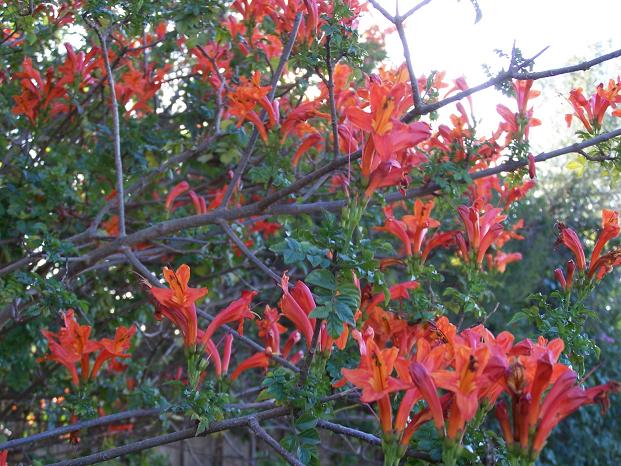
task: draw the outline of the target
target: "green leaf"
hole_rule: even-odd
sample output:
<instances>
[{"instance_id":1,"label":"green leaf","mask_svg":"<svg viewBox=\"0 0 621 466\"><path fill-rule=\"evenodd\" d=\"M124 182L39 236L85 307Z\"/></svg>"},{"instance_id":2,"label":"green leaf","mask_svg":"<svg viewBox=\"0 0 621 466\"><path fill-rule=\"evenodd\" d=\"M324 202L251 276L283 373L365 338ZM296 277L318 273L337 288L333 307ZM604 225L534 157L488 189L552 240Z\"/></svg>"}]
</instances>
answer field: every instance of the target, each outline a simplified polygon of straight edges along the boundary
<instances>
[{"instance_id":1,"label":"green leaf","mask_svg":"<svg viewBox=\"0 0 621 466\"><path fill-rule=\"evenodd\" d=\"M322 319L326 319L331 312L331 308L329 304L324 306L319 306L314 309L309 315L310 318Z\"/></svg>"},{"instance_id":2,"label":"green leaf","mask_svg":"<svg viewBox=\"0 0 621 466\"><path fill-rule=\"evenodd\" d=\"M305 282L308 284L324 288L333 291L337 290L337 285L336 280L333 274L329 270L323 269L314 270L306 277Z\"/></svg>"},{"instance_id":3,"label":"green leaf","mask_svg":"<svg viewBox=\"0 0 621 466\"><path fill-rule=\"evenodd\" d=\"M317 424L318 419L310 413L305 413L298 417L294 422L296 429L301 432L311 429L314 429Z\"/></svg>"}]
</instances>

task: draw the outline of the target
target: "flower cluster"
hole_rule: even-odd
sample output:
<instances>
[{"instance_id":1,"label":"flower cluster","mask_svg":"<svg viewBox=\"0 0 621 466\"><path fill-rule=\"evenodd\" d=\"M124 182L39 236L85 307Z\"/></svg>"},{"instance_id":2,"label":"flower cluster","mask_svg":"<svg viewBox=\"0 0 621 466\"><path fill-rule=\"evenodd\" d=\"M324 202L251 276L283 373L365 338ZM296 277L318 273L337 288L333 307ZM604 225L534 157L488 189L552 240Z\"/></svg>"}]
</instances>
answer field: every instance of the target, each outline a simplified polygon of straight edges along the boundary
<instances>
[{"instance_id":1,"label":"flower cluster","mask_svg":"<svg viewBox=\"0 0 621 466\"><path fill-rule=\"evenodd\" d=\"M47 360L56 362L63 365L69 373L75 386L79 385L95 378L104 364L109 360L109 368L114 371L124 370L124 366L120 364L117 358L127 358L131 356L127 352L130 347L132 338L136 331L134 324L129 328L121 326L117 328L113 339L105 338L94 340L90 338L92 327L88 325L81 325L76 321L74 310L70 309L63 314L64 326L56 333L46 330L42 330L43 335L48 340L49 354L39 359L40 362ZM91 370L91 354L97 354ZM77 368L79 362L80 375Z\"/></svg>"},{"instance_id":2,"label":"flower cluster","mask_svg":"<svg viewBox=\"0 0 621 466\"><path fill-rule=\"evenodd\" d=\"M494 405L506 441L514 455L535 461L552 430L559 422L583 405L597 403L606 408L608 393L619 390L620 385L614 382L585 389L577 382L577 376L570 367L558 361L564 346L561 339L548 341L541 337L535 342L528 339L516 343L512 334L505 331L496 336L481 324L460 332L444 317L418 324L410 324L393 315L385 315L388 326L380 326L368 319L360 330L352 333L359 345L360 361L358 368L341 370L345 379L362 390L361 402L376 402L383 435L387 464L397 464L405 452L412 436L424 423L432 421L439 434L447 439L443 454L444 464L453 464L460 450L462 440L469 424L478 412L488 413ZM376 308L373 313L390 314ZM422 399L426 402L424 408L419 404Z\"/></svg>"},{"instance_id":3,"label":"flower cluster","mask_svg":"<svg viewBox=\"0 0 621 466\"><path fill-rule=\"evenodd\" d=\"M518 221L511 230L506 230L503 226L506 216L501 209L484 203L481 197L470 206L464 205L458 207L458 215L465 231L454 230L448 231L435 231L431 236L427 236L429 229L439 227L441 223L430 216L434 206L434 200L424 202L418 199L415 201L413 215L405 215L398 219L394 216L393 209L389 207L385 209L386 220L383 226L374 229L387 232L398 238L402 242L406 257L413 256L420 258L421 263L425 262L433 250L440 247L447 247L456 246L464 262L468 263L472 262L481 268L485 259L489 269L495 269L503 273L507 264L520 260L522 256L518 253L505 253L500 249L511 239L524 239L515 231L523 226L523 220ZM492 246L496 249L494 255L488 252ZM394 260L384 260L384 264L391 264Z\"/></svg>"},{"instance_id":4,"label":"flower cluster","mask_svg":"<svg viewBox=\"0 0 621 466\"><path fill-rule=\"evenodd\" d=\"M563 289L568 291L572 289L576 268L579 274L584 276L588 282L595 280L599 281L614 268L621 265L621 247L614 247L606 253L602 253L605 245L611 240L617 237L621 231L619 224L619 214L615 211L604 209L602 213L602 229L599 234L590 258L589 264L587 264L583 246L576 232L562 223L556 223L559 231L557 243L566 246L574 256L575 260L569 260L566 265L567 276L560 267L555 270L555 276Z\"/></svg>"},{"instance_id":5,"label":"flower cluster","mask_svg":"<svg viewBox=\"0 0 621 466\"><path fill-rule=\"evenodd\" d=\"M590 98L585 97L582 88L574 89L570 91L569 101L574 111L574 114L568 114L564 117L569 127L574 116L578 118L588 133L593 134L597 134L601 128L602 123L607 111L609 107L616 108L617 103L621 103L621 81L615 81L610 79L606 88L602 82L596 87L595 91ZM621 109L615 109L612 113L613 116L621 117Z\"/></svg>"}]
</instances>

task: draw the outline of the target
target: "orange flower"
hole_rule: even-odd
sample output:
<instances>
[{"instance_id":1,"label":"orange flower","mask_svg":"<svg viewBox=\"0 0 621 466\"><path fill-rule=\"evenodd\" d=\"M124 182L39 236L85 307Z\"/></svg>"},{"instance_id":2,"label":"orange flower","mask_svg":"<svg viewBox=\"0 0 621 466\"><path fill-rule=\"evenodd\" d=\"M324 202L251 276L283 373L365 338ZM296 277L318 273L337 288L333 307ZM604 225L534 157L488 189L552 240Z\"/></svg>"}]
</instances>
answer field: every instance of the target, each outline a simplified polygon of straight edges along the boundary
<instances>
[{"instance_id":1,"label":"orange flower","mask_svg":"<svg viewBox=\"0 0 621 466\"><path fill-rule=\"evenodd\" d=\"M574 115L582 122L587 132L594 134L601 128L602 122L608 108L621 101L621 82L616 83L611 79L606 90L602 82L597 86L596 91L588 100L583 94L583 88L574 89L570 91L569 101L573 108L574 114L568 114L564 117L569 128ZM621 114L617 109L612 115L619 116Z\"/></svg>"},{"instance_id":2,"label":"orange flower","mask_svg":"<svg viewBox=\"0 0 621 466\"><path fill-rule=\"evenodd\" d=\"M619 391L619 384L605 384L585 390L576 384L576 374L572 371L567 371L562 374L549 391L541 407L541 411L539 417L539 422L532 445L532 456L536 457L545 445L545 443L551 432L558 423L584 405L597 401L598 397L605 396L612 391Z\"/></svg>"},{"instance_id":3,"label":"orange flower","mask_svg":"<svg viewBox=\"0 0 621 466\"><path fill-rule=\"evenodd\" d=\"M413 360L402 358L398 359L396 365L400 380L411 386L406 392L401 402L395 422L395 428L399 433L405 429L407 419L415 403L422 399L427 402L431 419L433 419L437 429L443 432L444 428L444 418L443 411L436 387L431 374L447 366L449 361L445 357L447 349L445 344L432 347L430 342L422 338L417 341L416 353Z\"/></svg>"},{"instance_id":4,"label":"orange flower","mask_svg":"<svg viewBox=\"0 0 621 466\"><path fill-rule=\"evenodd\" d=\"M283 295L280 301L280 307L284 315L293 322L296 327L306 339L307 348L311 348L312 339L314 330L311 321L308 316L315 306L314 301L307 286L303 282L298 281L292 294L289 290L289 278L284 272L281 282L281 287Z\"/></svg>"},{"instance_id":5,"label":"orange flower","mask_svg":"<svg viewBox=\"0 0 621 466\"><path fill-rule=\"evenodd\" d=\"M127 358L131 356L125 352L130 348L131 340L136 331L136 326L134 325L128 328L122 326L116 329L114 339L103 338L98 343L101 350L95 361L92 371L91 377L94 378L97 374L103 363L110 359L119 358Z\"/></svg>"},{"instance_id":6,"label":"orange flower","mask_svg":"<svg viewBox=\"0 0 621 466\"><path fill-rule=\"evenodd\" d=\"M597 273L598 280L608 271L608 268L614 265L614 259L611 264L609 255L602 256L601 253L604 246L612 239L618 236L621 230L619 223L618 212L605 209L602 212L602 229L599 235L591 256L588 276L591 277Z\"/></svg>"},{"instance_id":7,"label":"orange flower","mask_svg":"<svg viewBox=\"0 0 621 466\"><path fill-rule=\"evenodd\" d=\"M150 291L156 302L156 312L155 316L159 320L164 316L169 320L180 330L184 337L184 343L186 347L191 347L195 345L197 340L197 319L195 302L205 296L208 292L207 288L192 288L188 286L190 275L190 267L183 263L176 272L165 266L163 270L164 277L171 288L164 288L150 287Z\"/></svg>"},{"instance_id":8,"label":"orange flower","mask_svg":"<svg viewBox=\"0 0 621 466\"><path fill-rule=\"evenodd\" d=\"M241 297L231 303L224 309L219 312L211 322L200 338L201 343L205 343L211 339L215 333L221 326L234 321L239 321L238 332L243 335L243 322L245 318L254 319L256 315L250 311L250 305L257 293L256 291L243 291Z\"/></svg>"},{"instance_id":9,"label":"orange flower","mask_svg":"<svg viewBox=\"0 0 621 466\"><path fill-rule=\"evenodd\" d=\"M559 221L556 225L559 231L557 240L557 244L563 243L573 253L576 260L576 265L580 271L584 271L586 267L586 260L584 250L578 236L575 231Z\"/></svg>"},{"instance_id":10,"label":"orange flower","mask_svg":"<svg viewBox=\"0 0 621 466\"><path fill-rule=\"evenodd\" d=\"M505 221L506 216L500 214L501 208L490 208L482 217L479 213L479 210L476 203L471 206L467 206L463 205L458 208L458 212L466 231L468 242L467 247L464 237L460 235L455 238L465 260L468 261L470 256L469 251L474 251L477 264L481 264L488 249L503 232L503 228L501 222Z\"/></svg>"},{"instance_id":11,"label":"orange flower","mask_svg":"<svg viewBox=\"0 0 621 466\"><path fill-rule=\"evenodd\" d=\"M479 405L479 394L482 393L488 381L482 376L491 354L488 346L473 348L463 344L458 344L455 349L455 371L438 371L433 374L434 381L440 387L454 393L455 397L449 410L448 431L448 438L456 439L458 433L463 431L466 422L471 420L475 415Z\"/></svg>"},{"instance_id":12,"label":"orange flower","mask_svg":"<svg viewBox=\"0 0 621 466\"><path fill-rule=\"evenodd\" d=\"M80 382L75 364L80 361L81 371L81 379L84 383L90 378L95 378L101 366L106 360L118 357L126 358L130 356L124 352L129 348L131 336L135 333L135 327L127 328L123 327L117 328L114 340L104 338L100 341L90 340L91 327L87 325L79 325L75 319L74 310L70 309L63 315L64 325L57 334L43 329L42 333L48 341L50 354L39 359L39 361L48 360L57 362L66 367L70 374L74 385L78 386ZM100 351L91 373L90 368L90 354Z\"/></svg>"},{"instance_id":13,"label":"orange flower","mask_svg":"<svg viewBox=\"0 0 621 466\"><path fill-rule=\"evenodd\" d=\"M170 211L174 211L173 204L176 198L182 194L190 189L190 184L186 181L182 181L174 186L170 191L166 198L165 205L166 210Z\"/></svg>"},{"instance_id":14,"label":"orange flower","mask_svg":"<svg viewBox=\"0 0 621 466\"><path fill-rule=\"evenodd\" d=\"M412 98L409 94L409 86L404 82L399 82L392 85L382 82L380 78L374 77L368 82L370 111L366 112L354 104L343 111L351 123L369 135L363 150L361 168L363 177L369 177L380 165L394 159L395 153L414 146L428 138L430 134L430 128L426 123L418 122L407 124L400 122L398 118L412 104Z\"/></svg>"},{"instance_id":15,"label":"orange flower","mask_svg":"<svg viewBox=\"0 0 621 466\"><path fill-rule=\"evenodd\" d=\"M281 315L276 308L273 308L266 304L263 316L263 318L257 321L258 335L263 341L266 347L271 347L273 352L280 355L280 334L286 331L285 327L278 323Z\"/></svg>"},{"instance_id":16,"label":"orange flower","mask_svg":"<svg viewBox=\"0 0 621 466\"><path fill-rule=\"evenodd\" d=\"M528 100L536 97L540 95L540 91L531 90L532 84L535 82L532 80L514 80L513 84L516 95L517 102L518 106L518 111L520 115L524 116L527 114Z\"/></svg>"},{"instance_id":17,"label":"orange flower","mask_svg":"<svg viewBox=\"0 0 621 466\"><path fill-rule=\"evenodd\" d=\"M42 333L47 340L50 354L38 359L39 363L45 360L54 361L63 365L69 372L72 378L74 385L79 386L79 379L75 363L81 360L81 355L76 353L70 348L64 347L58 340L58 335L48 331L49 330L42 330Z\"/></svg>"},{"instance_id":18,"label":"orange flower","mask_svg":"<svg viewBox=\"0 0 621 466\"><path fill-rule=\"evenodd\" d=\"M235 370L231 375L231 380L233 381L237 379L241 373L252 368L261 368L265 370L269 367L269 363L271 355L266 349L266 352L257 353L251 356L240 363Z\"/></svg>"},{"instance_id":19,"label":"orange flower","mask_svg":"<svg viewBox=\"0 0 621 466\"><path fill-rule=\"evenodd\" d=\"M230 115L237 117L237 126L239 127L247 120L251 121L255 126L264 142L267 142L267 134L265 126L262 120L255 111L257 105L261 106L266 113L272 126L276 126L278 122L279 118L277 107L277 101L272 102L267 98L271 88L270 86L261 86L261 75L258 71L253 74L251 81L244 77L241 78L240 83L234 90L228 93L229 104L228 109Z\"/></svg>"},{"instance_id":20,"label":"orange flower","mask_svg":"<svg viewBox=\"0 0 621 466\"><path fill-rule=\"evenodd\" d=\"M363 344L367 348L363 351L361 345L361 357L359 369L342 369L342 374L349 382L362 389L361 401L368 402L376 401L388 394L392 392L402 390L406 386L397 379L391 376L398 353L398 348L395 347L380 349L370 336Z\"/></svg>"}]
</instances>

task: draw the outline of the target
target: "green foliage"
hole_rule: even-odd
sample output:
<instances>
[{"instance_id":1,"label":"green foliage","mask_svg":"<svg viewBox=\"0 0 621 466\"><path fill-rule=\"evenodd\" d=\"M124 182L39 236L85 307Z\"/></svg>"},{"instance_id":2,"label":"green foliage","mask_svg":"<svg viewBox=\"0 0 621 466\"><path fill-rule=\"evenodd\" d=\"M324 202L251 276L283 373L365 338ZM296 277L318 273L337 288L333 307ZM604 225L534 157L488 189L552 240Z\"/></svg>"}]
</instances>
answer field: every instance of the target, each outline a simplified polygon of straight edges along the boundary
<instances>
[{"instance_id":1,"label":"green foliage","mask_svg":"<svg viewBox=\"0 0 621 466\"><path fill-rule=\"evenodd\" d=\"M337 338L343 331L343 324L348 324L355 327L354 314L360 305L360 292L353 281L351 273L343 273L336 277L328 270L324 269L317 269L307 276L306 281L310 284L316 286L315 292L317 296L317 306L308 317L326 320L328 332L333 338Z\"/></svg>"}]
</instances>

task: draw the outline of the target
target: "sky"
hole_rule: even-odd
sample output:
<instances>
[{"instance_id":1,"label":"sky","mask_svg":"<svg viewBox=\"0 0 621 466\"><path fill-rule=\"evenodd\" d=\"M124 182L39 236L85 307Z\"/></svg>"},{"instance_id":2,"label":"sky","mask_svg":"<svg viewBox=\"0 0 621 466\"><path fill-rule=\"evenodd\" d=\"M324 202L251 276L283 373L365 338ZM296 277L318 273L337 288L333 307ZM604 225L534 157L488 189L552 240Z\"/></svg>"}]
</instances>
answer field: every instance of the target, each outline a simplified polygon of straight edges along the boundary
<instances>
[{"instance_id":1,"label":"sky","mask_svg":"<svg viewBox=\"0 0 621 466\"><path fill-rule=\"evenodd\" d=\"M535 70L560 67L597 56L599 45L602 54L621 48L621 0L478 0L482 13L482 19L475 24L475 13L470 0L433 0L406 20L405 27L415 73L427 75L431 70L446 70L448 79L464 75L471 86L487 80L481 64L487 64L497 71L506 61L500 62L493 49L500 49L509 53L514 42L526 58L535 55L545 47L550 47L536 61ZM533 147L541 150L550 149L544 127L549 126L560 137L568 137L571 133L563 127L563 115L571 111L565 96L557 92L547 93L546 101L542 98L533 101L535 112L543 121L544 126L534 129L532 135ZM496 103L509 103L492 89L475 98L475 115L482 120L482 130L497 126ZM397 65L403 62L402 48L396 32L385 39L390 61ZM382 27L388 24L378 12L372 11L360 26L376 23ZM617 59L605 66L611 78L621 74L621 60ZM403 13L421 0L399 0L399 8ZM380 4L393 14L396 0L379 0ZM551 83L539 82L533 87L541 89ZM557 121L551 122L551 118L560 119L560 126Z\"/></svg>"}]
</instances>

